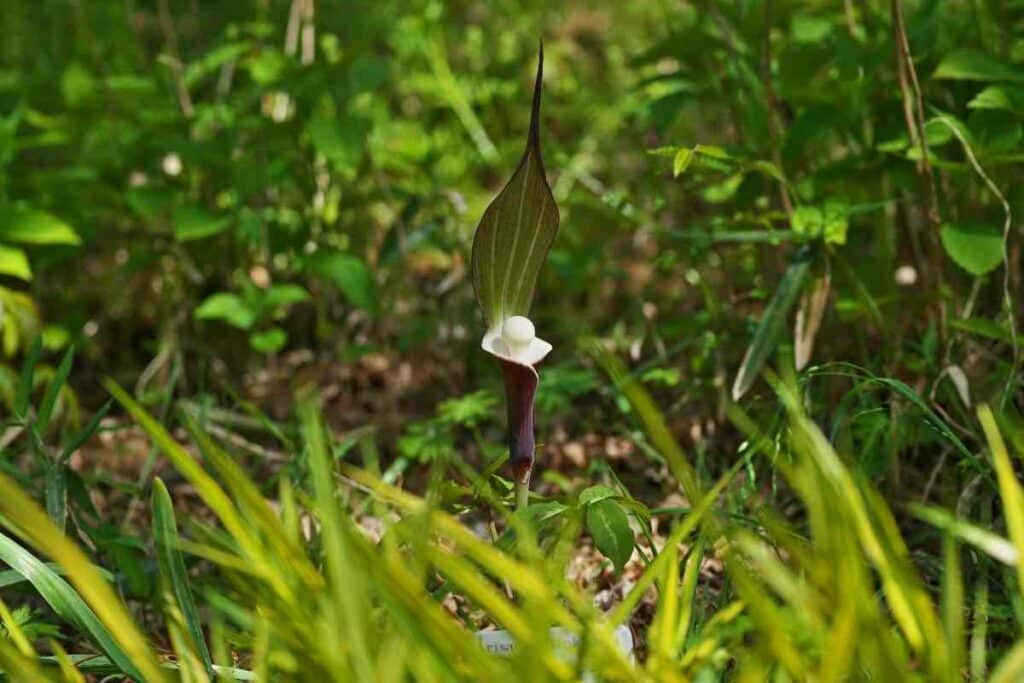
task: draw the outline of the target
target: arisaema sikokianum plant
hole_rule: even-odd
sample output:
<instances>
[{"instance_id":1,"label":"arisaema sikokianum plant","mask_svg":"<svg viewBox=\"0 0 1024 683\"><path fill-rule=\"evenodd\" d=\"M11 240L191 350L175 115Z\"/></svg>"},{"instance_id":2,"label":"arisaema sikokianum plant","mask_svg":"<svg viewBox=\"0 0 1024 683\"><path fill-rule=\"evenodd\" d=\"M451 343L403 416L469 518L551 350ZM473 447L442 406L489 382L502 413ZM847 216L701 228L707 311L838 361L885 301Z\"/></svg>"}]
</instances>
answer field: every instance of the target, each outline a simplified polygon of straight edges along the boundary
<instances>
[{"instance_id":1,"label":"arisaema sikokianum plant","mask_svg":"<svg viewBox=\"0 0 1024 683\"><path fill-rule=\"evenodd\" d=\"M531 116L525 151L512 177L486 210L476 230L472 253L472 274L475 293L487 326L481 347L499 361L506 390L510 464L514 468L519 507L526 504L534 461L534 396L540 379L535 366L552 350L551 344L538 337L533 323L528 316L538 275L558 230L559 220L558 209L546 178L541 152L539 128L543 65L543 49L541 45L533 96Z\"/></svg>"}]
</instances>

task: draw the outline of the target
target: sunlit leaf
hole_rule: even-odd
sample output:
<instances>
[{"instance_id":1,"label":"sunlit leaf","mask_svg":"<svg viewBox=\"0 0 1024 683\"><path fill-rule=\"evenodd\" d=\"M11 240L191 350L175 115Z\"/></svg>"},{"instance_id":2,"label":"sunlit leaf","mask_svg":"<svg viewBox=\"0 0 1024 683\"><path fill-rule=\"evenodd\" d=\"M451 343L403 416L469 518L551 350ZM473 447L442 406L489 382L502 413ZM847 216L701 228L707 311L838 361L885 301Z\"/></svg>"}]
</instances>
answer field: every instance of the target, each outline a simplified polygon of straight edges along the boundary
<instances>
[{"instance_id":1,"label":"sunlit leaf","mask_svg":"<svg viewBox=\"0 0 1024 683\"><path fill-rule=\"evenodd\" d=\"M982 275L993 270L999 266L1003 258L1003 238L997 227L988 224L973 222L962 222L944 224L941 231L941 240L945 250L955 263L973 275Z\"/></svg>"},{"instance_id":2,"label":"sunlit leaf","mask_svg":"<svg viewBox=\"0 0 1024 683\"><path fill-rule=\"evenodd\" d=\"M82 241L72 227L62 220L48 212L20 206L16 206L10 209L0 212L0 241L30 244L53 245L76 245Z\"/></svg>"},{"instance_id":3,"label":"sunlit leaf","mask_svg":"<svg viewBox=\"0 0 1024 683\"><path fill-rule=\"evenodd\" d=\"M7 275L27 281L32 280L32 273L27 256L21 249L10 247L0 244L0 275Z\"/></svg>"}]
</instances>

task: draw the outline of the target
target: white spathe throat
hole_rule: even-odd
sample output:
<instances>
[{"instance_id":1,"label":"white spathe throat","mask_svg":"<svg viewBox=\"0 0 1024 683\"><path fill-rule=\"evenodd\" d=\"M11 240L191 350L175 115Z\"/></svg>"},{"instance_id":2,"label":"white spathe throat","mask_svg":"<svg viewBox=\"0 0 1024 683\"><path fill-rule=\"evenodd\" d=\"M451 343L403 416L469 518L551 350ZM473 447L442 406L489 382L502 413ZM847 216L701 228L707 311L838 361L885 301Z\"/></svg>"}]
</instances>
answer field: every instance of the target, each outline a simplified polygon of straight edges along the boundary
<instances>
[{"instance_id":1,"label":"white spathe throat","mask_svg":"<svg viewBox=\"0 0 1024 683\"><path fill-rule=\"evenodd\" d=\"M526 316L512 316L497 321L485 334L481 345L484 350L498 357L521 364L532 366L540 362L552 349L552 345L536 336L534 324Z\"/></svg>"}]
</instances>

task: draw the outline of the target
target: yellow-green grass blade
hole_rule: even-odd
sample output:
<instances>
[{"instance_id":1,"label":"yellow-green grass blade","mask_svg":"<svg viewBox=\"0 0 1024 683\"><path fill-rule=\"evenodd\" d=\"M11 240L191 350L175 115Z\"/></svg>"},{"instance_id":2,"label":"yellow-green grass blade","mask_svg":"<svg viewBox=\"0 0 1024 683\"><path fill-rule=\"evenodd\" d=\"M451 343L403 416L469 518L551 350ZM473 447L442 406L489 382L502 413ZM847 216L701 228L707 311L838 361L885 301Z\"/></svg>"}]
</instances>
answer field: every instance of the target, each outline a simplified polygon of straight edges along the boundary
<instances>
[{"instance_id":1,"label":"yellow-green grass blade","mask_svg":"<svg viewBox=\"0 0 1024 683\"><path fill-rule=\"evenodd\" d=\"M123 672L148 682L163 680L160 668L145 639L135 626L134 621L116 594L81 550L55 526L43 510L8 477L0 473L0 514L5 515L4 523L39 551L49 557L62 567L74 588L34 556L8 537L0 533L0 558L13 568L23 573L57 613L87 633Z\"/></svg>"},{"instance_id":2,"label":"yellow-green grass blade","mask_svg":"<svg viewBox=\"0 0 1024 683\"><path fill-rule=\"evenodd\" d=\"M1018 554L1017 573L1019 590L1024 591L1024 561L1019 561L1024 555L1024 492L1017 480L1007 449L990 408L986 404L978 407L978 416L991 452L994 467L996 472L1009 538L1016 548Z\"/></svg>"},{"instance_id":3,"label":"yellow-green grass blade","mask_svg":"<svg viewBox=\"0 0 1024 683\"><path fill-rule=\"evenodd\" d=\"M53 683L55 679L49 676L40 665L37 660L20 652L13 644L4 639L0 638L0 673L5 674L4 679L10 681L14 681L18 683Z\"/></svg>"}]
</instances>

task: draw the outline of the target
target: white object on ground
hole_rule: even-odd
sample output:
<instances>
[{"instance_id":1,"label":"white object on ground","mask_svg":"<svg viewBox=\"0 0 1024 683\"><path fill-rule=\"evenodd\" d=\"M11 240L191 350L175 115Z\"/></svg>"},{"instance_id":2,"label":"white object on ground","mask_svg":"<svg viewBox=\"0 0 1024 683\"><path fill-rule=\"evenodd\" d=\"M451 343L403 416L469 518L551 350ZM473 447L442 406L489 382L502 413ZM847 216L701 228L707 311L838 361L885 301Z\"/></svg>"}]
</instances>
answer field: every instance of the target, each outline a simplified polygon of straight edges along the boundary
<instances>
[{"instance_id":1,"label":"white object on ground","mask_svg":"<svg viewBox=\"0 0 1024 683\"><path fill-rule=\"evenodd\" d=\"M489 653L501 656L510 655L516 648L514 637L507 631L498 630L494 631L479 631L475 634L479 642ZM550 631L552 639L559 646L559 656L568 661L573 661L575 650L580 641L579 635L560 627L552 627ZM619 625L614 632L614 637L621 651L629 660L633 662L634 650L634 639L631 631L626 625Z\"/></svg>"}]
</instances>

